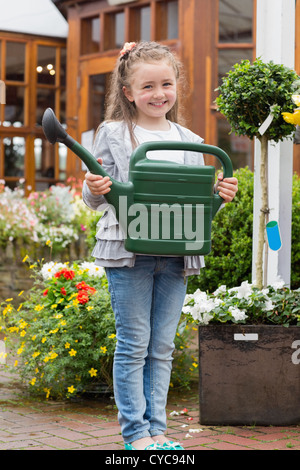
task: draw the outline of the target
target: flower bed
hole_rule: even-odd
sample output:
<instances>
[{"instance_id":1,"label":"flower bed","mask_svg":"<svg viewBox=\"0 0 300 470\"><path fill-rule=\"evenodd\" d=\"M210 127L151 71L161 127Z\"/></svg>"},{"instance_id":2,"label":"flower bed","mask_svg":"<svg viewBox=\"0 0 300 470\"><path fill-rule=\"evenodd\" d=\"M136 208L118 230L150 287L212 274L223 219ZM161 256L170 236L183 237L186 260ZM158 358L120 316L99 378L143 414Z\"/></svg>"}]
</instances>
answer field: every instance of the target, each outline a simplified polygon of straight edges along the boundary
<instances>
[{"instance_id":1,"label":"flower bed","mask_svg":"<svg viewBox=\"0 0 300 470\"><path fill-rule=\"evenodd\" d=\"M15 358L14 367L33 394L43 394L48 398L67 398L83 392L96 383L111 387L112 377L112 362L116 339L113 314L110 304L110 298L103 269L87 262L79 264L58 263L50 262L37 269L37 278L29 296L17 309L10 303L13 299L7 299L2 305L2 329L8 337L11 353Z\"/></svg>"}]
</instances>

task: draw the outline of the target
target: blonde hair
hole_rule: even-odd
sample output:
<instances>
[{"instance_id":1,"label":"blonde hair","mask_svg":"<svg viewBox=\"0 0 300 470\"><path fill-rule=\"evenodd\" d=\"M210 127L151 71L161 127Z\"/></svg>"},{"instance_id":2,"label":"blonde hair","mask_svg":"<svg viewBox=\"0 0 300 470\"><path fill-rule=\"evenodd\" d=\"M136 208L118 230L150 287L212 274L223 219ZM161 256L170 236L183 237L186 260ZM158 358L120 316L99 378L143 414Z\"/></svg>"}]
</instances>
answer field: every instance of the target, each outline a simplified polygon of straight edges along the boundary
<instances>
[{"instance_id":1,"label":"blonde hair","mask_svg":"<svg viewBox=\"0 0 300 470\"><path fill-rule=\"evenodd\" d=\"M135 148L136 142L134 136L134 124L137 119L137 110L134 102L130 102L124 94L123 87L129 89L134 66L141 62L147 63L155 61L165 61L173 67L177 83L181 80L182 76L181 69L182 67L180 62L167 46L154 42L151 41L147 42L139 42L120 56L113 71L107 101L107 105L105 115L105 121L124 121L128 127L132 143ZM170 121L175 122L181 121L179 110L178 98L175 104L166 116Z\"/></svg>"}]
</instances>

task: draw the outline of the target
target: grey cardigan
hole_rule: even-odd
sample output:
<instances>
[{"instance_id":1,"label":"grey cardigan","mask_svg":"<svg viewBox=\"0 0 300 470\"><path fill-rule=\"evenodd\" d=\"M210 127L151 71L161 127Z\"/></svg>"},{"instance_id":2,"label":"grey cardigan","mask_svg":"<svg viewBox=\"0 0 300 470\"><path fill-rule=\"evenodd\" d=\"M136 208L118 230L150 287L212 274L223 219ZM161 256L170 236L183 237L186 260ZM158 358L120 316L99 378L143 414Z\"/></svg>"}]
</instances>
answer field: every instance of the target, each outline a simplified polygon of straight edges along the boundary
<instances>
[{"instance_id":1,"label":"grey cardigan","mask_svg":"<svg viewBox=\"0 0 300 470\"><path fill-rule=\"evenodd\" d=\"M105 267L133 267L135 263L136 254L125 250L124 243L125 236L114 214L114 212L108 204L104 196L97 196L93 195L84 180L82 196L83 194L83 200L87 206L93 210L104 212L97 225L98 230L96 234L96 244L92 253L96 264ZM123 122L104 122L101 126L96 136L93 149L93 154L96 159L101 157L103 161L102 165L105 171L113 178L118 181L124 182L128 181L129 163L132 152L132 147L130 142L128 129ZM204 267L204 260L203 256L184 256L184 276L199 274L201 268ZM182 141L189 142L202 143L203 139L187 129L175 123L181 136ZM204 165L203 155L196 152L184 152L184 159L186 165Z\"/></svg>"}]
</instances>

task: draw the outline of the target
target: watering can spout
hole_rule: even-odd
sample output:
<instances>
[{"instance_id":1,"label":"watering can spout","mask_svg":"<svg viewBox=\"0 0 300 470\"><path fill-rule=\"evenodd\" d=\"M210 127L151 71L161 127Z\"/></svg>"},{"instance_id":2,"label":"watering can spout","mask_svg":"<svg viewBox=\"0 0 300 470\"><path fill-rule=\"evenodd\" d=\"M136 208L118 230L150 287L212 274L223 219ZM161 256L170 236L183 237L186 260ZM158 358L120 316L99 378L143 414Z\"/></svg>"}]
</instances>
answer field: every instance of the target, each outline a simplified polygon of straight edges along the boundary
<instances>
[{"instance_id":1,"label":"watering can spout","mask_svg":"<svg viewBox=\"0 0 300 470\"><path fill-rule=\"evenodd\" d=\"M113 206L115 210L117 218L119 218L119 206L120 196L124 196L128 197L129 201L133 199L133 185L131 182L125 183L121 183L113 179L109 176L91 153L72 138L66 131L56 117L52 109L51 108L47 108L43 115L42 124L44 133L48 141L52 144L58 142L62 143L72 150L85 164L90 172L104 177L107 176L112 180L111 191L105 195L107 202Z\"/></svg>"}]
</instances>

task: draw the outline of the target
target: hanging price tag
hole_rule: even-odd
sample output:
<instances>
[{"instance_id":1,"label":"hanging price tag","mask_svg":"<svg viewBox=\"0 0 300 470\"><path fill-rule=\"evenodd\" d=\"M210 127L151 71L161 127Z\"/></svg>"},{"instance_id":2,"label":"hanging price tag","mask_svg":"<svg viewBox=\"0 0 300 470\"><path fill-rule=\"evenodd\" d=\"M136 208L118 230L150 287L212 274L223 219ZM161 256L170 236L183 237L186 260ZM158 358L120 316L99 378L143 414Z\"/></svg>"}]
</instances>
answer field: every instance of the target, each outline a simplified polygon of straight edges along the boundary
<instances>
[{"instance_id":1,"label":"hanging price tag","mask_svg":"<svg viewBox=\"0 0 300 470\"><path fill-rule=\"evenodd\" d=\"M264 135L267 130L271 124L274 118L273 111L273 110L276 105L272 105L270 108L270 113L263 123L261 125L258 130L261 135Z\"/></svg>"}]
</instances>

